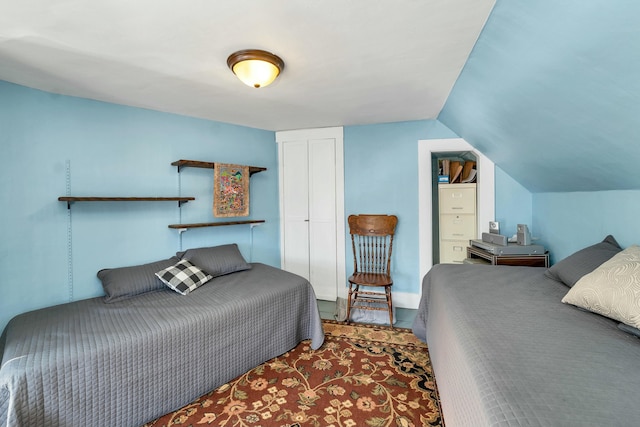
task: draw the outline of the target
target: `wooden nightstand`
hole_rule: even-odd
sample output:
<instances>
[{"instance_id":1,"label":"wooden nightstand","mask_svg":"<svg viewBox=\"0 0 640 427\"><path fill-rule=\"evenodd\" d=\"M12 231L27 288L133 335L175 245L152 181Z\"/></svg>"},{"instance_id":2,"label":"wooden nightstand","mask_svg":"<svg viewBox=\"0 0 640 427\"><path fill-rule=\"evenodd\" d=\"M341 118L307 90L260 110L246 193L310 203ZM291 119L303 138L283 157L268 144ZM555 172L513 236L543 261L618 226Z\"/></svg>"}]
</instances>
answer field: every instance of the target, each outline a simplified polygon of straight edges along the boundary
<instances>
[{"instance_id":1,"label":"wooden nightstand","mask_svg":"<svg viewBox=\"0 0 640 427\"><path fill-rule=\"evenodd\" d=\"M492 265L528 266L533 267L549 267L549 253L530 255L495 255L476 247L469 246L467 249L467 257L472 259L476 258L485 259Z\"/></svg>"}]
</instances>

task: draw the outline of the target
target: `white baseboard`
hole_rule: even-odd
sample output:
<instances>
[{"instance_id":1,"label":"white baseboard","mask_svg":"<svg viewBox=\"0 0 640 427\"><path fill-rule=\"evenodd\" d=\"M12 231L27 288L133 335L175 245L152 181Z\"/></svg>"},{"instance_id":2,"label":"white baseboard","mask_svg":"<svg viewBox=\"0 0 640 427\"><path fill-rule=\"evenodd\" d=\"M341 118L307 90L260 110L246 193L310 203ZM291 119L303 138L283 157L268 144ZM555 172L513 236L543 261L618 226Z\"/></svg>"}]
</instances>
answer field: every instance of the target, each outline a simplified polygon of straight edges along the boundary
<instances>
[{"instance_id":1,"label":"white baseboard","mask_svg":"<svg viewBox=\"0 0 640 427\"><path fill-rule=\"evenodd\" d=\"M392 292L393 304L398 308L417 309L419 304L420 299L420 295L415 293L399 292Z\"/></svg>"},{"instance_id":2,"label":"white baseboard","mask_svg":"<svg viewBox=\"0 0 640 427\"><path fill-rule=\"evenodd\" d=\"M421 295L416 293L398 292L394 291L392 286L392 293L393 303L395 307L400 308L417 309L418 307ZM343 289L339 289L338 296L346 299L348 291L346 287Z\"/></svg>"}]
</instances>

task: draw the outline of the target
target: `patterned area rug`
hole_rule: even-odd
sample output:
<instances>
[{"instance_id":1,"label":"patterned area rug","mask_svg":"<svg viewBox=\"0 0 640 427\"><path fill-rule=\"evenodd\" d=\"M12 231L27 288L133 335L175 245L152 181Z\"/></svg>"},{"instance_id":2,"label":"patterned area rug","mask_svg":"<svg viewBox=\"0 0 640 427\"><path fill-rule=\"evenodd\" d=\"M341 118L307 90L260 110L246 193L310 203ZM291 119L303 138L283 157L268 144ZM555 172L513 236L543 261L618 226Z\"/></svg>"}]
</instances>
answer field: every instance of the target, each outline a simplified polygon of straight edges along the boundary
<instances>
[{"instance_id":1,"label":"patterned area rug","mask_svg":"<svg viewBox=\"0 0 640 427\"><path fill-rule=\"evenodd\" d=\"M348 325L338 322L324 321L325 341L321 348L314 351L309 346L309 341L304 341L292 350L257 367L236 379L201 397L181 409L147 424L143 427L196 426L201 425L236 427L322 427L443 426L437 392L426 345L418 340L409 329L364 325Z\"/></svg>"}]
</instances>

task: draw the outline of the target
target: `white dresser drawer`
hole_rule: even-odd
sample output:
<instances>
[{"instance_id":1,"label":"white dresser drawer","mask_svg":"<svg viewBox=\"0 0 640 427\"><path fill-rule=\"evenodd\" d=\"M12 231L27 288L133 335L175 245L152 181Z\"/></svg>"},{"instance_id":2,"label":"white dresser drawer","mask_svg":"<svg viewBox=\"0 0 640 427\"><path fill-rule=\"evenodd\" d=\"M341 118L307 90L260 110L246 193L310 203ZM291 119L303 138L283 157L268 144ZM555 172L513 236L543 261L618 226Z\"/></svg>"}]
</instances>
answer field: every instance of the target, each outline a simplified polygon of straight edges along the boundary
<instances>
[{"instance_id":1,"label":"white dresser drawer","mask_svg":"<svg viewBox=\"0 0 640 427\"><path fill-rule=\"evenodd\" d=\"M468 240L452 241L445 240L440 242L440 263L462 263L467 256L467 252Z\"/></svg>"},{"instance_id":2,"label":"white dresser drawer","mask_svg":"<svg viewBox=\"0 0 640 427\"><path fill-rule=\"evenodd\" d=\"M476 217L472 214L463 214L459 215L449 214L440 216L440 235L441 239L472 239L476 238Z\"/></svg>"},{"instance_id":3,"label":"white dresser drawer","mask_svg":"<svg viewBox=\"0 0 640 427\"><path fill-rule=\"evenodd\" d=\"M473 214L476 210L476 192L475 185L471 186L468 186L460 184L453 184L445 186L439 186L439 200L440 214L459 213L468 213Z\"/></svg>"}]
</instances>

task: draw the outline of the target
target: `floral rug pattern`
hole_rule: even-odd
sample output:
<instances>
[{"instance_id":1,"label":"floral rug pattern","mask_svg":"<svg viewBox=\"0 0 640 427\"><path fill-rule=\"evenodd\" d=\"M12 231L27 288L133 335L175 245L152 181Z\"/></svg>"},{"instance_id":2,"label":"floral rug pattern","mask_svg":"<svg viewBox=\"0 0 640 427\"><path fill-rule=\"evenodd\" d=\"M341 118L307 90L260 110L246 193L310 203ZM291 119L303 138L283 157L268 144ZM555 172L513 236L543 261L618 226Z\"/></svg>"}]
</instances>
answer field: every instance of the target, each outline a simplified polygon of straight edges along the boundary
<instances>
[{"instance_id":1,"label":"floral rug pattern","mask_svg":"<svg viewBox=\"0 0 640 427\"><path fill-rule=\"evenodd\" d=\"M418 340L410 330L380 326L346 324L324 320L325 342L319 350L311 350L309 341L303 341L294 349L255 368L238 378L199 398L187 406L147 424L142 427L201 426L252 427L324 427L443 426L436 386L426 345Z\"/></svg>"}]
</instances>

